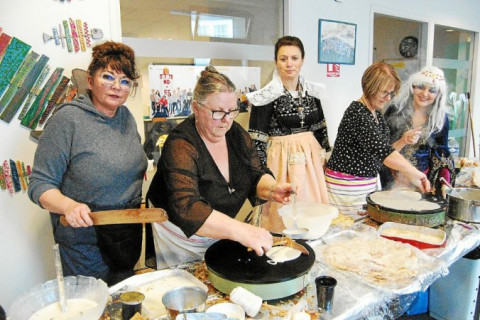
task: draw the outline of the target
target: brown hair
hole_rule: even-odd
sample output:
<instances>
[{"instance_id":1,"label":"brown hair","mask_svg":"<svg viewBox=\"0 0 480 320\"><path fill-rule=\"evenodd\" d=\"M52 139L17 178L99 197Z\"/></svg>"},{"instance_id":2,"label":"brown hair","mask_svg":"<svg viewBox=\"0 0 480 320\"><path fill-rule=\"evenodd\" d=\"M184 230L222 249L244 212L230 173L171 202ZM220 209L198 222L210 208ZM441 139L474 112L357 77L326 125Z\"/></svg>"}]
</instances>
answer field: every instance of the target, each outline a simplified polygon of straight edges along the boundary
<instances>
[{"instance_id":1,"label":"brown hair","mask_svg":"<svg viewBox=\"0 0 480 320\"><path fill-rule=\"evenodd\" d=\"M277 57L279 49L284 46L295 46L299 48L301 52L302 58L303 59L304 59L305 53L304 47L302 42L299 38L292 36L285 36L278 39L275 45L274 58L275 61L277 61Z\"/></svg>"},{"instance_id":2,"label":"brown hair","mask_svg":"<svg viewBox=\"0 0 480 320\"><path fill-rule=\"evenodd\" d=\"M124 73L129 79L134 80L138 79L139 75L136 69L134 50L128 46L118 42L108 41L92 47L92 60L88 68L88 74L93 77L98 69L102 69L111 68L115 71Z\"/></svg>"},{"instance_id":3,"label":"brown hair","mask_svg":"<svg viewBox=\"0 0 480 320\"><path fill-rule=\"evenodd\" d=\"M208 66L202 71L194 89L193 95L193 99L199 103L203 103L207 97L211 94L221 92L235 92L235 86L232 82L227 76L223 74L218 72L213 66Z\"/></svg>"},{"instance_id":4,"label":"brown hair","mask_svg":"<svg viewBox=\"0 0 480 320\"><path fill-rule=\"evenodd\" d=\"M393 66L384 62L380 61L376 62L367 68L363 74L361 83L364 96L368 99L372 97L389 85L393 83L395 88L394 89L396 95L400 89L401 81L398 75Z\"/></svg>"}]
</instances>

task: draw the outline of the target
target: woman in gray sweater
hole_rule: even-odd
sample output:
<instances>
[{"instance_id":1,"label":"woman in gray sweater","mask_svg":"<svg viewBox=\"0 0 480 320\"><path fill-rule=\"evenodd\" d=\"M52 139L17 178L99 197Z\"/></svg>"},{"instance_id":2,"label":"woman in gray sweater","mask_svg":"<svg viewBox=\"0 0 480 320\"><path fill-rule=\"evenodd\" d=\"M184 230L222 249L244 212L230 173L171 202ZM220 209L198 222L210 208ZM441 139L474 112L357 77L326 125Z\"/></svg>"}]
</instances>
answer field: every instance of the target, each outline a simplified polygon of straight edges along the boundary
<instances>
[{"instance_id":1,"label":"woman in gray sweater","mask_svg":"<svg viewBox=\"0 0 480 320\"><path fill-rule=\"evenodd\" d=\"M94 227L89 215L91 211L140 207L142 182L147 165L147 160L141 144L135 120L127 107L123 105L134 86L134 81L139 77L136 70L133 50L128 46L114 42L107 42L93 47L92 60L88 69L88 92L72 101L59 106L56 112L48 121L40 138L34 161L28 193L31 200L50 212L55 241L59 244L63 270L65 275L85 275L103 279L111 285L133 274L133 268L140 255L141 241L141 225L117 225ZM70 226L64 226L59 223L61 214L65 217Z\"/></svg>"}]
</instances>

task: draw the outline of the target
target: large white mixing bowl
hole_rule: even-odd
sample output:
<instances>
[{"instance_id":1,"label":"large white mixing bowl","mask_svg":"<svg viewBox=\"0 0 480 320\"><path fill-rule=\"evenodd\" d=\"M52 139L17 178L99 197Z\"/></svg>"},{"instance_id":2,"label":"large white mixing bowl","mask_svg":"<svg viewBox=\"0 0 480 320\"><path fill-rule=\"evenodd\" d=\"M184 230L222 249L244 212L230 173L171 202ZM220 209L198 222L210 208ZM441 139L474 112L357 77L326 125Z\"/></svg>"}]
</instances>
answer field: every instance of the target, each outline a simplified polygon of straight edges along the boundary
<instances>
[{"instance_id":1,"label":"large white mixing bowl","mask_svg":"<svg viewBox=\"0 0 480 320\"><path fill-rule=\"evenodd\" d=\"M73 319L78 320L86 320L99 319L105 308L109 293L107 285L104 281L92 277L78 276L69 276L64 278L65 286L65 293L67 301L67 308L69 299L83 299L90 300L96 303L95 307L90 307L80 316ZM50 305L59 301L58 288L57 280L55 279L36 286L33 288L17 297L10 307L7 314L10 320L27 320L36 312Z\"/></svg>"},{"instance_id":2,"label":"large white mixing bowl","mask_svg":"<svg viewBox=\"0 0 480 320\"><path fill-rule=\"evenodd\" d=\"M321 238L328 230L332 220L338 216L338 209L335 207L319 203L307 202L296 202L296 220L298 228L304 228L308 229L308 233L301 239L311 240ZM277 211L281 217L286 228L289 229L293 228L294 216L293 204L289 205L285 205Z\"/></svg>"}]
</instances>

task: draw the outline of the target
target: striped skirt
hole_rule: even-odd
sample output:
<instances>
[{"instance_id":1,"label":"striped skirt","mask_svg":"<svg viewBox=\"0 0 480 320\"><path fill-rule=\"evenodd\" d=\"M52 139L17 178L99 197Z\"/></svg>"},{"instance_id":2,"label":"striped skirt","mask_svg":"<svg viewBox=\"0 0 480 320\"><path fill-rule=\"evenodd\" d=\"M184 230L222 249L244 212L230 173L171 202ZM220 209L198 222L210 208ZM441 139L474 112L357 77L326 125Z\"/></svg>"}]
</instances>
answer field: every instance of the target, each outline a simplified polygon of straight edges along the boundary
<instances>
[{"instance_id":1,"label":"striped skirt","mask_svg":"<svg viewBox=\"0 0 480 320\"><path fill-rule=\"evenodd\" d=\"M377 190L377 177L358 177L331 170L327 168L325 172L325 177L330 205L337 207L340 212L355 219L360 211L364 211L363 206L366 202L366 196L371 193Z\"/></svg>"}]
</instances>

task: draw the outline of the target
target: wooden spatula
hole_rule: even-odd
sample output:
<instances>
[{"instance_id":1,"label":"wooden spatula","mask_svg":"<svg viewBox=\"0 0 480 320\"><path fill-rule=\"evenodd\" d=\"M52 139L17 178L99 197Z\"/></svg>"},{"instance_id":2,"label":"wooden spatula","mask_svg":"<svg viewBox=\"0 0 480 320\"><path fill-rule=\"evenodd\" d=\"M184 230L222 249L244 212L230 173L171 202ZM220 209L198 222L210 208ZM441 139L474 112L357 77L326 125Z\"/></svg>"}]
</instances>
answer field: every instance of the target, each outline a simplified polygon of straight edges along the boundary
<instances>
[{"instance_id":1,"label":"wooden spatula","mask_svg":"<svg viewBox=\"0 0 480 320\"><path fill-rule=\"evenodd\" d=\"M164 209L159 208L137 208L133 209L126 209L110 210L91 212L90 217L95 225L124 224L137 223L141 223L162 222L168 220L168 217ZM65 216L62 215L60 218L60 223L65 226L68 226L69 224L66 220Z\"/></svg>"}]
</instances>

